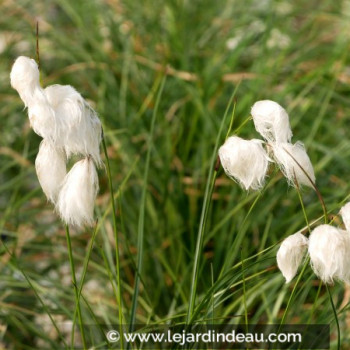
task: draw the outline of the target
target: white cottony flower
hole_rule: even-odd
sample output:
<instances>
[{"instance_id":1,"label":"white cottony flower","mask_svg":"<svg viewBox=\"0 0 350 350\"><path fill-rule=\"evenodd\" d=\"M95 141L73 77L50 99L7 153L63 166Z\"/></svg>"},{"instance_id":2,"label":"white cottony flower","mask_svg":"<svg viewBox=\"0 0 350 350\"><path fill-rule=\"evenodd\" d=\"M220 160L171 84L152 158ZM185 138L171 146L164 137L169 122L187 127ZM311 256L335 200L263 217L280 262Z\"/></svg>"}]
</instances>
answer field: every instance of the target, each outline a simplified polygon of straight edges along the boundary
<instances>
[{"instance_id":1,"label":"white cottony flower","mask_svg":"<svg viewBox=\"0 0 350 350\"><path fill-rule=\"evenodd\" d=\"M37 88L40 88L39 79L39 73L38 66L34 60L27 57L21 56L16 59L16 60L12 67L11 74L10 73L11 86L18 91L18 92L26 107L31 103L34 98L34 93Z\"/></svg>"},{"instance_id":2,"label":"white cottony flower","mask_svg":"<svg viewBox=\"0 0 350 350\"><path fill-rule=\"evenodd\" d=\"M340 211L340 214L343 220L346 230L350 232L350 202L349 202L343 206Z\"/></svg>"},{"instance_id":3,"label":"white cottony flower","mask_svg":"<svg viewBox=\"0 0 350 350\"><path fill-rule=\"evenodd\" d=\"M279 268L286 280L286 283L290 282L295 276L300 265L306 252L308 243L308 239L304 235L300 233L296 233L286 238L282 243L277 253L277 263Z\"/></svg>"},{"instance_id":4,"label":"white cottony flower","mask_svg":"<svg viewBox=\"0 0 350 350\"><path fill-rule=\"evenodd\" d=\"M30 122L30 126L33 128L34 132L45 139L49 139L53 144L57 138L56 135L56 120L54 111L51 107L47 102L46 98L40 90L37 90L35 94L36 94L36 100L41 102L33 102L28 105L28 115Z\"/></svg>"},{"instance_id":5,"label":"white cottony flower","mask_svg":"<svg viewBox=\"0 0 350 350\"><path fill-rule=\"evenodd\" d=\"M57 205L57 208L62 219L68 224L79 227L88 226L92 226L94 222L93 213L95 199L98 191L98 176L93 161L89 158L85 158L75 164L66 176L59 194Z\"/></svg>"},{"instance_id":6,"label":"white cottony flower","mask_svg":"<svg viewBox=\"0 0 350 350\"><path fill-rule=\"evenodd\" d=\"M33 129L39 136L53 140L55 139L56 121L55 114L48 102L43 90L40 86L39 79L39 71L36 62L28 57L20 56L16 60L12 67L10 76L11 82L11 86L18 91L19 94L26 107L28 107L28 113L30 124Z\"/></svg>"},{"instance_id":7,"label":"white cottony flower","mask_svg":"<svg viewBox=\"0 0 350 350\"><path fill-rule=\"evenodd\" d=\"M255 103L252 108L251 112L256 130L269 142L284 142L282 143L290 142L292 136L292 132L290 126L289 117L287 113L284 108L277 103L273 101L267 100L263 100Z\"/></svg>"},{"instance_id":8,"label":"white cottony flower","mask_svg":"<svg viewBox=\"0 0 350 350\"><path fill-rule=\"evenodd\" d=\"M41 186L45 194L50 201L54 203L56 202L60 188L66 175L66 157L63 151L54 147L52 143L46 140L43 140L40 145L39 151L35 161L36 172Z\"/></svg>"},{"instance_id":9,"label":"white cottony flower","mask_svg":"<svg viewBox=\"0 0 350 350\"><path fill-rule=\"evenodd\" d=\"M219 148L219 155L221 163L227 175L235 180L243 187L247 190L251 188L254 190L260 189L263 185L268 167L269 159L267 154L262 145L263 141L254 139L249 141L235 136L228 138L224 144Z\"/></svg>"},{"instance_id":10,"label":"white cottony flower","mask_svg":"<svg viewBox=\"0 0 350 350\"><path fill-rule=\"evenodd\" d=\"M294 144L286 143L272 144L272 148L274 155L276 161L280 167L283 173L290 183L295 185L295 178L299 185L305 185L313 188L313 183L315 183L315 179L314 170L309 157L306 152L304 146L300 141Z\"/></svg>"},{"instance_id":11,"label":"white cottony flower","mask_svg":"<svg viewBox=\"0 0 350 350\"><path fill-rule=\"evenodd\" d=\"M17 58L12 67L10 78L12 87L16 89L28 110L28 114L31 126L36 133L43 138L36 161L36 169L39 181L48 199L54 203L63 220L68 224L80 227L94 224L93 215L94 203L98 189L98 179L95 165L102 166L99 149L102 138L102 130L101 123L96 113L76 90L72 86L53 85L44 89L40 86L38 65L34 60L27 57L22 56ZM74 154L85 158L74 165L68 174L66 174L66 160Z\"/></svg>"},{"instance_id":12,"label":"white cottony flower","mask_svg":"<svg viewBox=\"0 0 350 350\"><path fill-rule=\"evenodd\" d=\"M309 238L309 253L311 261L311 265L316 275L326 283L333 283L334 279L349 282L350 282L350 234L346 231L338 229L330 225L320 225L313 230Z\"/></svg>"},{"instance_id":13,"label":"white cottony flower","mask_svg":"<svg viewBox=\"0 0 350 350\"><path fill-rule=\"evenodd\" d=\"M15 61L11 71L11 84L18 92L26 107L28 107L28 113L31 125L33 129L36 133L44 138L49 138L59 148L63 148L68 156L75 154L86 157L91 156L97 165L101 165L102 163L99 150L102 134L101 124L96 113L73 87L69 86L55 85L42 89L39 82L39 71L35 60L22 56Z\"/></svg>"},{"instance_id":14,"label":"white cottony flower","mask_svg":"<svg viewBox=\"0 0 350 350\"><path fill-rule=\"evenodd\" d=\"M102 163L100 156L99 147L102 136L102 127L96 113L73 87L68 85L51 85L43 90L50 105L53 109L56 117L56 130L57 134L56 141L57 145L64 148L68 156L75 154L80 154L86 157L90 155L98 166Z\"/></svg>"}]
</instances>

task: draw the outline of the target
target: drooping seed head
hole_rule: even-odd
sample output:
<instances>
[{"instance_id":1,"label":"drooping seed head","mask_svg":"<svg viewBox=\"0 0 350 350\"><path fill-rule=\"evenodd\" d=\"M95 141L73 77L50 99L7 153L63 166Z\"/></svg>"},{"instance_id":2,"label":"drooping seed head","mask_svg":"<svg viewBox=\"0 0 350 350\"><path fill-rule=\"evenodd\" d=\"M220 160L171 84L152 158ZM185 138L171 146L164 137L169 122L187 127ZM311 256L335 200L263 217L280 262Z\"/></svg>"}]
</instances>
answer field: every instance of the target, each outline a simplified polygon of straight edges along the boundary
<instances>
[{"instance_id":1,"label":"drooping seed head","mask_svg":"<svg viewBox=\"0 0 350 350\"><path fill-rule=\"evenodd\" d=\"M24 56L19 56L13 64L10 76L11 86L16 90L17 90L26 106L31 102L31 96L33 95L35 88L40 87L39 80L39 71L38 66L34 59L29 58Z\"/></svg>"},{"instance_id":2,"label":"drooping seed head","mask_svg":"<svg viewBox=\"0 0 350 350\"><path fill-rule=\"evenodd\" d=\"M269 100L263 100L255 103L251 109L251 113L256 130L269 142L290 142L292 136L292 132L290 126L289 117L287 113L284 108L277 103L273 101Z\"/></svg>"},{"instance_id":3,"label":"drooping seed head","mask_svg":"<svg viewBox=\"0 0 350 350\"><path fill-rule=\"evenodd\" d=\"M269 158L265 150L262 145L262 141L257 139L249 140L245 140L237 136L233 136L228 138L224 144L220 147L219 152L220 161L227 175L238 182L241 186L247 190L251 189L256 190L260 189L263 186L268 167Z\"/></svg>"},{"instance_id":4,"label":"drooping seed head","mask_svg":"<svg viewBox=\"0 0 350 350\"><path fill-rule=\"evenodd\" d=\"M300 142L294 144L288 143L280 143L272 144L272 150L276 161L284 175L287 179L290 184L296 186L295 180L300 185L304 185L313 188L313 185L316 181L313 167L309 157L307 154L303 144Z\"/></svg>"},{"instance_id":5,"label":"drooping seed head","mask_svg":"<svg viewBox=\"0 0 350 350\"><path fill-rule=\"evenodd\" d=\"M282 243L277 253L277 263L279 268L286 280L286 283L290 282L295 276L300 265L306 252L308 244L308 240L302 233L298 232L286 238Z\"/></svg>"},{"instance_id":6,"label":"drooping seed head","mask_svg":"<svg viewBox=\"0 0 350 350\"><path fill-rule=\"evenodd\" d=\"M62 184L66 175L66 157L63 151L55 147L53 143L46 139L41 142L38 154L35 161L35 166L37 175L41 186L48 200L55 204Z\"/></svg>"},{"instance_id":7,"label":"drooping seed head","mask_svg":"<svg viewBox=\"0 0 350 350\"><path fill-rule=\"evenodd\" d=\"M350 234L346 231L338 229L330 225L320 225L313 230L309 238L309 251L311 266L318 277L324 282L329 284L334 282L334 280L340 280L349 283L350 281Z\"/></svg>"},{"instance_id":8,"label":"drooping seed head","mask_svg":"<svg viewBox=\"0 0 350 350\"><path fill-rule=\"evenodd\" d=\"M63 182L58 198L56 207L61 217L66 223L76 227L91 226L94 224L93 212L95 199L98 191L98 177L93 160L89 157L77 162L67 174Z\"/></svg>"}]
</instances>

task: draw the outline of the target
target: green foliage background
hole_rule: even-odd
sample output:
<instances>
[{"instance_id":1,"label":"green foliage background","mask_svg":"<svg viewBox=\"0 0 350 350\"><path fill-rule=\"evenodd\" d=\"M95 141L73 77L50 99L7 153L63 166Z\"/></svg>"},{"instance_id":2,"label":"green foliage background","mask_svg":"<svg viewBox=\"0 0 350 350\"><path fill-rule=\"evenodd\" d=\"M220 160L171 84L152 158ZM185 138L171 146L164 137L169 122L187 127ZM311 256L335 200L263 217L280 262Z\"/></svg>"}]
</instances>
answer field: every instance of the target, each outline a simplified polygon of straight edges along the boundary
<instances>
[{"instance_id":1,"label":"green foliage background","mask_svg":"<svg viewBox=\"0 0 350 350\"><path fill-rule=\"evenodd\" d=\"M116 193L122 282L123 314L128 324L136 270L137 232L148 138L156 94L166 66L167 76L157 115L147 188L142 274L136 319L141 324L172 322L178 324L185 321L192 284L191 277L200 215L216 137L231 95L238 85L233 129L244 138L260 138L248 118L254 101L265 99L275 100L288 110L294 135L293 140L304 142L315 169L317 184L336 225L342 225L338 211L349 195L350 163L350 102L349 93L350 71L349 45L350 33L350 1L204 0L54 0L50 1L2 0L0 28L0 229L2 242L0 248L0 348L12 349L61 348L62 344L54 330L38 295L58 322L72 321L75 307L63 225L41 191L35 172L34 163L40 140L31 129L19 95L10 87L9 75L13 61L19 54L36 58L35 23L39 22L40 63L42 84L72 84L96 109L104 126ZM262 193L246 192L219 171L207 219L196 297L196 321L212 320L216 323L243 323L246 311L250 323L280 323L296 279L287 286L276 266L276 244L289 235L306 227L297 191L288 185L278 170L271 169L266 189ZM100 169L100 190L96 205L96 213L99 223L82 294L96 315L95 320L84 303L83 314L86 323L118 324L118 309L115 296L114 240L107 175ZM333 347L336 340L334 315L325 289L308 267L298 287L286 319L287 323L331 323ZM337 282L331 289L342 330L342 349L349 348L348 315L349 287ZM79 278L93 230L72 233L72 244ZM305 188L302 193L309 221L321 220L322 210L314 191Z\"/></svg>"}]
</instances>

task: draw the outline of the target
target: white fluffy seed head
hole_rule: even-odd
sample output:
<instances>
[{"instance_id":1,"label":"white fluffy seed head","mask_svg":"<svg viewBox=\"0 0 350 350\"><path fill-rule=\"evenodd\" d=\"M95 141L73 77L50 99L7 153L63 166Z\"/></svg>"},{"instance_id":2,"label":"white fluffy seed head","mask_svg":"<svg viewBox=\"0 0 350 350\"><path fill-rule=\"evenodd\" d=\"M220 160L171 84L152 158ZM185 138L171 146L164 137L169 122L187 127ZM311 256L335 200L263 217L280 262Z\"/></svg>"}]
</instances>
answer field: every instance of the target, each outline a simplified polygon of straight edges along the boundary
<instances>
[{"instance_id":1,"label":"white fluffy seed head","mask_svg":"<svg viewBox=\"0 0 350 350\"><path fill-rule=\"evenodd\" d=\"M58 201L56 206L61 217L66 223L76 227L91 226L94 224L93 212L95 199L98 191L98 177L93 160L89 157L77 162L72 168L66 176L59 194Z\"/></svg>"},{"instance_id":2,"label":"white fluffy seed head","mask_svg":"<svg viewBox=\"0 0 350 350\"><path fill-rule=\"evenodd\" d=\"M309 238L309 252L312 268L317 276L324 282L329 284L336 280L344 281L350 283L350 236L347 231L341 230L329 225L320 225L313 230Z\"/></svg>"},{"instance_id":3,"label":"white fluffy seed head","mask_svg":"<svg viewBox=\"0 0 350 350\"><path fill-rule=\"evenodd\" d=\"M13 64L10 76L11 84L12 87L17 90L26 106L29 105L33 98L34 89L40 86L39 81L39 70L37 64L34 60L24 56L19 56Z\"/></svg>"},{"instance_id":4,"label":"white fluffy seed head","mask_svg":"<svg viewBox=\"0 0 350 350\"><path fill-rule=\"evenodd\" d=\"M101 123L96 113L76 90L72 87L68 85L64 86L60 85L54 85L47 87L44 91L50 105L55 112L56 122L56 144L64 148L68 157L75 154L83 155L84 157L91 156L99 167L102 163L99 148L102 136L102 130Z\"/></svg>"},{"instance_id":5,"label":"white fluffy seed head","mask_svg":"<svg viewBox=\"0 0 350 350\"><path fill-rule=\"evenodd\" d=\"M48 200L54 203L56 202L60 188L63 182L66 175L66 157L63 151L57 148L49 141L44 139L41 143L38 154L35 161L35 166L37 175L41 186Z\"/></svg>"},{"instance_id":6,"label":"white fluffy seed head","mask_svg":"<svg viewBox=\"0 0 350 350\"><path fill-rule=\"evenodd\" d=\"M267 100L263 100L255 103L252 108L251 112L256 130L269 142L290 142L292 136L292 132L290 126L289 117L287 113L284 108L277 103L273 101Z\"/></svg>"},{"instance_id":7,"label":"white fluffy seed head","mask_svg":"<svg viewBox=\"0 0 350 350\"><path fill-rule=\"evenodd\" d=\"M350 202L348 202L341 208L340 213L341 216L344 223L345 227L348 232L350 232Z\"/></svg>"},{"instance_id":8,"label":"white fluffy seed head","mask_svg":"<svg viewBox=\"0 0 350 350\"><path fill-rule=\"evenodd\" d=\"M300 142L293 144L288 143L272 144L272 148L275 159L281 170L287 179L289 183L295 186L295 178L299 185L304 185L313 188L312 183L315 183L315 177L314 170L309 157L307 154L303 144ZM310 178L312 182L308 179Z\"/></svg>"},{"instance_id":9,"label":"white fluffy seed head","mask_svg":"<svg viewBox=\"0 0 350 350\"><path fill-rule=\"evenodd\" d=\"M286 283L288 283L293 279L297 272L300 265L301 264L306 252L308 243L308 239L304 235L300 233L296 233L286 238L282 243L277 253L277 263L279 268L283 275L286 280Z\"/></svg>"},{"instance_id":10,"label":"white fluffy seed head","mask_svg":"<svg viewBox=\"0 0 350 350\"><path fill-rule=\"evenodd\" d=\"M219 148L219 155L221 163L227 175L238 182L241 186L247 190L251 189L256 190L262 188L268 167L269 159L267 154L262 145L263 141L254 139L252 140L245 140L236 136L233 136L228 138L224 144Z\"/></svg>"},{"instance_id":11,"label":"white fluffy seed head","mask_svg":"<svg viewBox=\"0 0 350 350\"><path fill-rule=\"evenodd\" d=\"M35 99L28 106L28 116L30 121L30 125L33 129L35 133L44 138L48 139L53 142L58 146L56 140L56 117L54 111L48 103L46 97L42 93L42 89L37 89L35 93Z\"/></svg>"},{"instance_id":12,"label":"white fluffy seed head","mask_svg":"<svg viewBox=\"0 0 350 350\"><path fill-rule=\"evenodd\" d=\"M76 90L72 86L53 85L46 88L42 89L39 82L39 71L36 62L28 57L21 56L15 61L10 75L11 81L11 85L19 92L20 96L28 110L31 127L40 136L54 142L57 148L63 148L68 158L72 155L81 155L84 157L91 157L97 166L102 166L99 147L102 139L102 130L101 123L96 113Z\"/></svg>"}]
</instances>

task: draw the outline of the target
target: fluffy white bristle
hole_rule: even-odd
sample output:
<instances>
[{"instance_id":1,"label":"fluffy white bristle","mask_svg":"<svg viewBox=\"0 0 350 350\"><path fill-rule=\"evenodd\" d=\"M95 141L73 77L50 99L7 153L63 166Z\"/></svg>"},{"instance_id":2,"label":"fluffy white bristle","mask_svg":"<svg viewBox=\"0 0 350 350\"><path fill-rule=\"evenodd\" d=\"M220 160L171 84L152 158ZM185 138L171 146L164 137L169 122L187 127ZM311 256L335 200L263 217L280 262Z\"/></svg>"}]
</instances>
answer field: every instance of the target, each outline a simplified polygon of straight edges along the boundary
<instances>
[{"instance_id":1,"label":"fluffy white bristle","mask_svg":"<svg viewBox=\"0 0 350 350\"><path fill-rule=\"evenodd\" d=\"M300 141L294 144L295 145L288 143L272 144L272 148L276 162L277 162L286 178L288 179L289 183L295 185L295 178L299 185L304 185L313 188L312 182L315 183L315 179L314 170L311 162L309 157L306 152L304 146Z\"/></svg>"},{"instance_id":2,"label":"fluffy white bristle","mask_svg":"<svg viewBox=\"0 0 350 350\"><path fill-rule=\"evenodd\" d=\"M263 100L255 103L252 108L251 112L256 130L269 142L290 142L292 136L292 132L290 126L289 117L287 113L284 108L277 103L273 101L267 100Z\"/></svg>"},{"instance_id":3,"label":"fluffy white bristle","mask_svg":"<svg viewBox=\"0 0 350 350\"><path fill-rule=\"evenodd\" d=\"M66 223L77 227L90 226L94 224L93 212L95 199L98 191L98 176L93 162L91 158L85 158L75 164L66 176L59 194L57 205L58 211L61 217Z\"/></svg>"},{"instance_id":4,"label":"fluffy white bristle","mask_svg":"<svg viewBox=\"0 0 350 350\"><path fill-rule=\"evenodd\" d=\"M39 151L35 161L36 172L41 186L44 192L47 197L52 203L56 202L60 188L66 175L66 159L65 155L63 151L58 149L50 142L46 140L43 140L40 145Z\"/></svg>"},{"instance_id":5,"label":"fluffy white bristle","mask_svg":"<svg viewBox=\"0 0 350 350\"><path fill-rule=\"evenodd\" d=\"M53 85L44 89L40 86L38 66L34 60L20 55L15 61L10 74L11 86L16 89L28 110L28 114L31 126L36 133L43 138L36 161L36 169L39 180L44 192L49 200L56 204L56 208L62 218L66 223L79 227L86 225L93 225L93 215L94 203L98 189L98 179L95 164L100 167L102 163L99 149L102 138L102 130L101 123L96 113L76 90L72 86ZM66 172L66 160L73 155L81 156L85 158L74 165L67 175Z\"/></svg>"},{"instance_id":6,"label":"fluffy white bristle","mask_svg":"<svg viewBox=\"0 0 350 350\"><path fill-rule=\"evenodd\" d=\"M40 86L39 81L39 72L37 64L34 60L24 56L19 56L16 60L13 65L10 75L11 85L15 90L17 90L26 106L33 100L34 90Z\"/></svg>"},{"instance_id":7,"label":"fluffy white bristle","mask_svg":"<svg viewBox=\"0 0 350 350\"><path fill-rule=\"evenodd\" d=\"M333 283L334 280L340 280L350 283L350 236L347 231L341 230L329 225L320 225L313 230L309 238L309 253L311 261L311 265L316 275L326 283Z\"/></svg>"},{"instance_id":8,"label":"fluffy white bristle","mask_svg":"<svg viewBox=\"0 0 350 350\"><path fill-rule=\"evenodd\" d=\"M220 161L227 175L237 181L246 190L251 189L255 190L260 189L263 185L268 167L269 159L267 154L262 145L263 141L254 139L250 141L234 136L228 138L224 144L220 147L219 152Z\"/></svg>"},{"instance_id":9,"label":"fluffy white bristle","mask_svg":"<svg viewBox=\"0 0 350 350\"><path fill-rule=\"evenodd\" d=\"M28 114L31 126L36 133L40 136L54 142L57 148L63 148L68 158L72 155L81 155L85 157L91 156L97 166L102 166L99 147L102 137L102 130L101 123L96 113L76 90L71 86L53 85L46 88L42 89L39 82L39 71L36 62L28 57L21 56L15 61L10 75L12 87L16 89L28 110Z\"/></svg>"},{"instance_id":10,"label":"fluffy white bristle","mask_svg":"<svg viewBox=\"0 0 350 350\"><path fill-rule=\"evenodd\" d=\"M277 263L279 268L286 280L286 283L290 282L296 274L305 254L307 250L308 240L304 235L300 233L296 233L286 238L282 243L277 253Z\"/></svg>"},{"instance_id":11,"label":"fluffy white bristle","mask_svg":"<svg viewBox=\"0 0 350 350\"><path fill-rule=\"evenodd\" d=\"M75 154L80 154L86 157L90 155L98 166L102 164L99 147L102 136L102 129L100 121L96 113L87 103L80 94L72 87L68 85L54 85L47 87L44 91L49 103L55 111L56 121L57 124L56 129L57 133L56 138L56 142L59 146L64 147L68 157Z\"/></svg>"}]
</instances>

